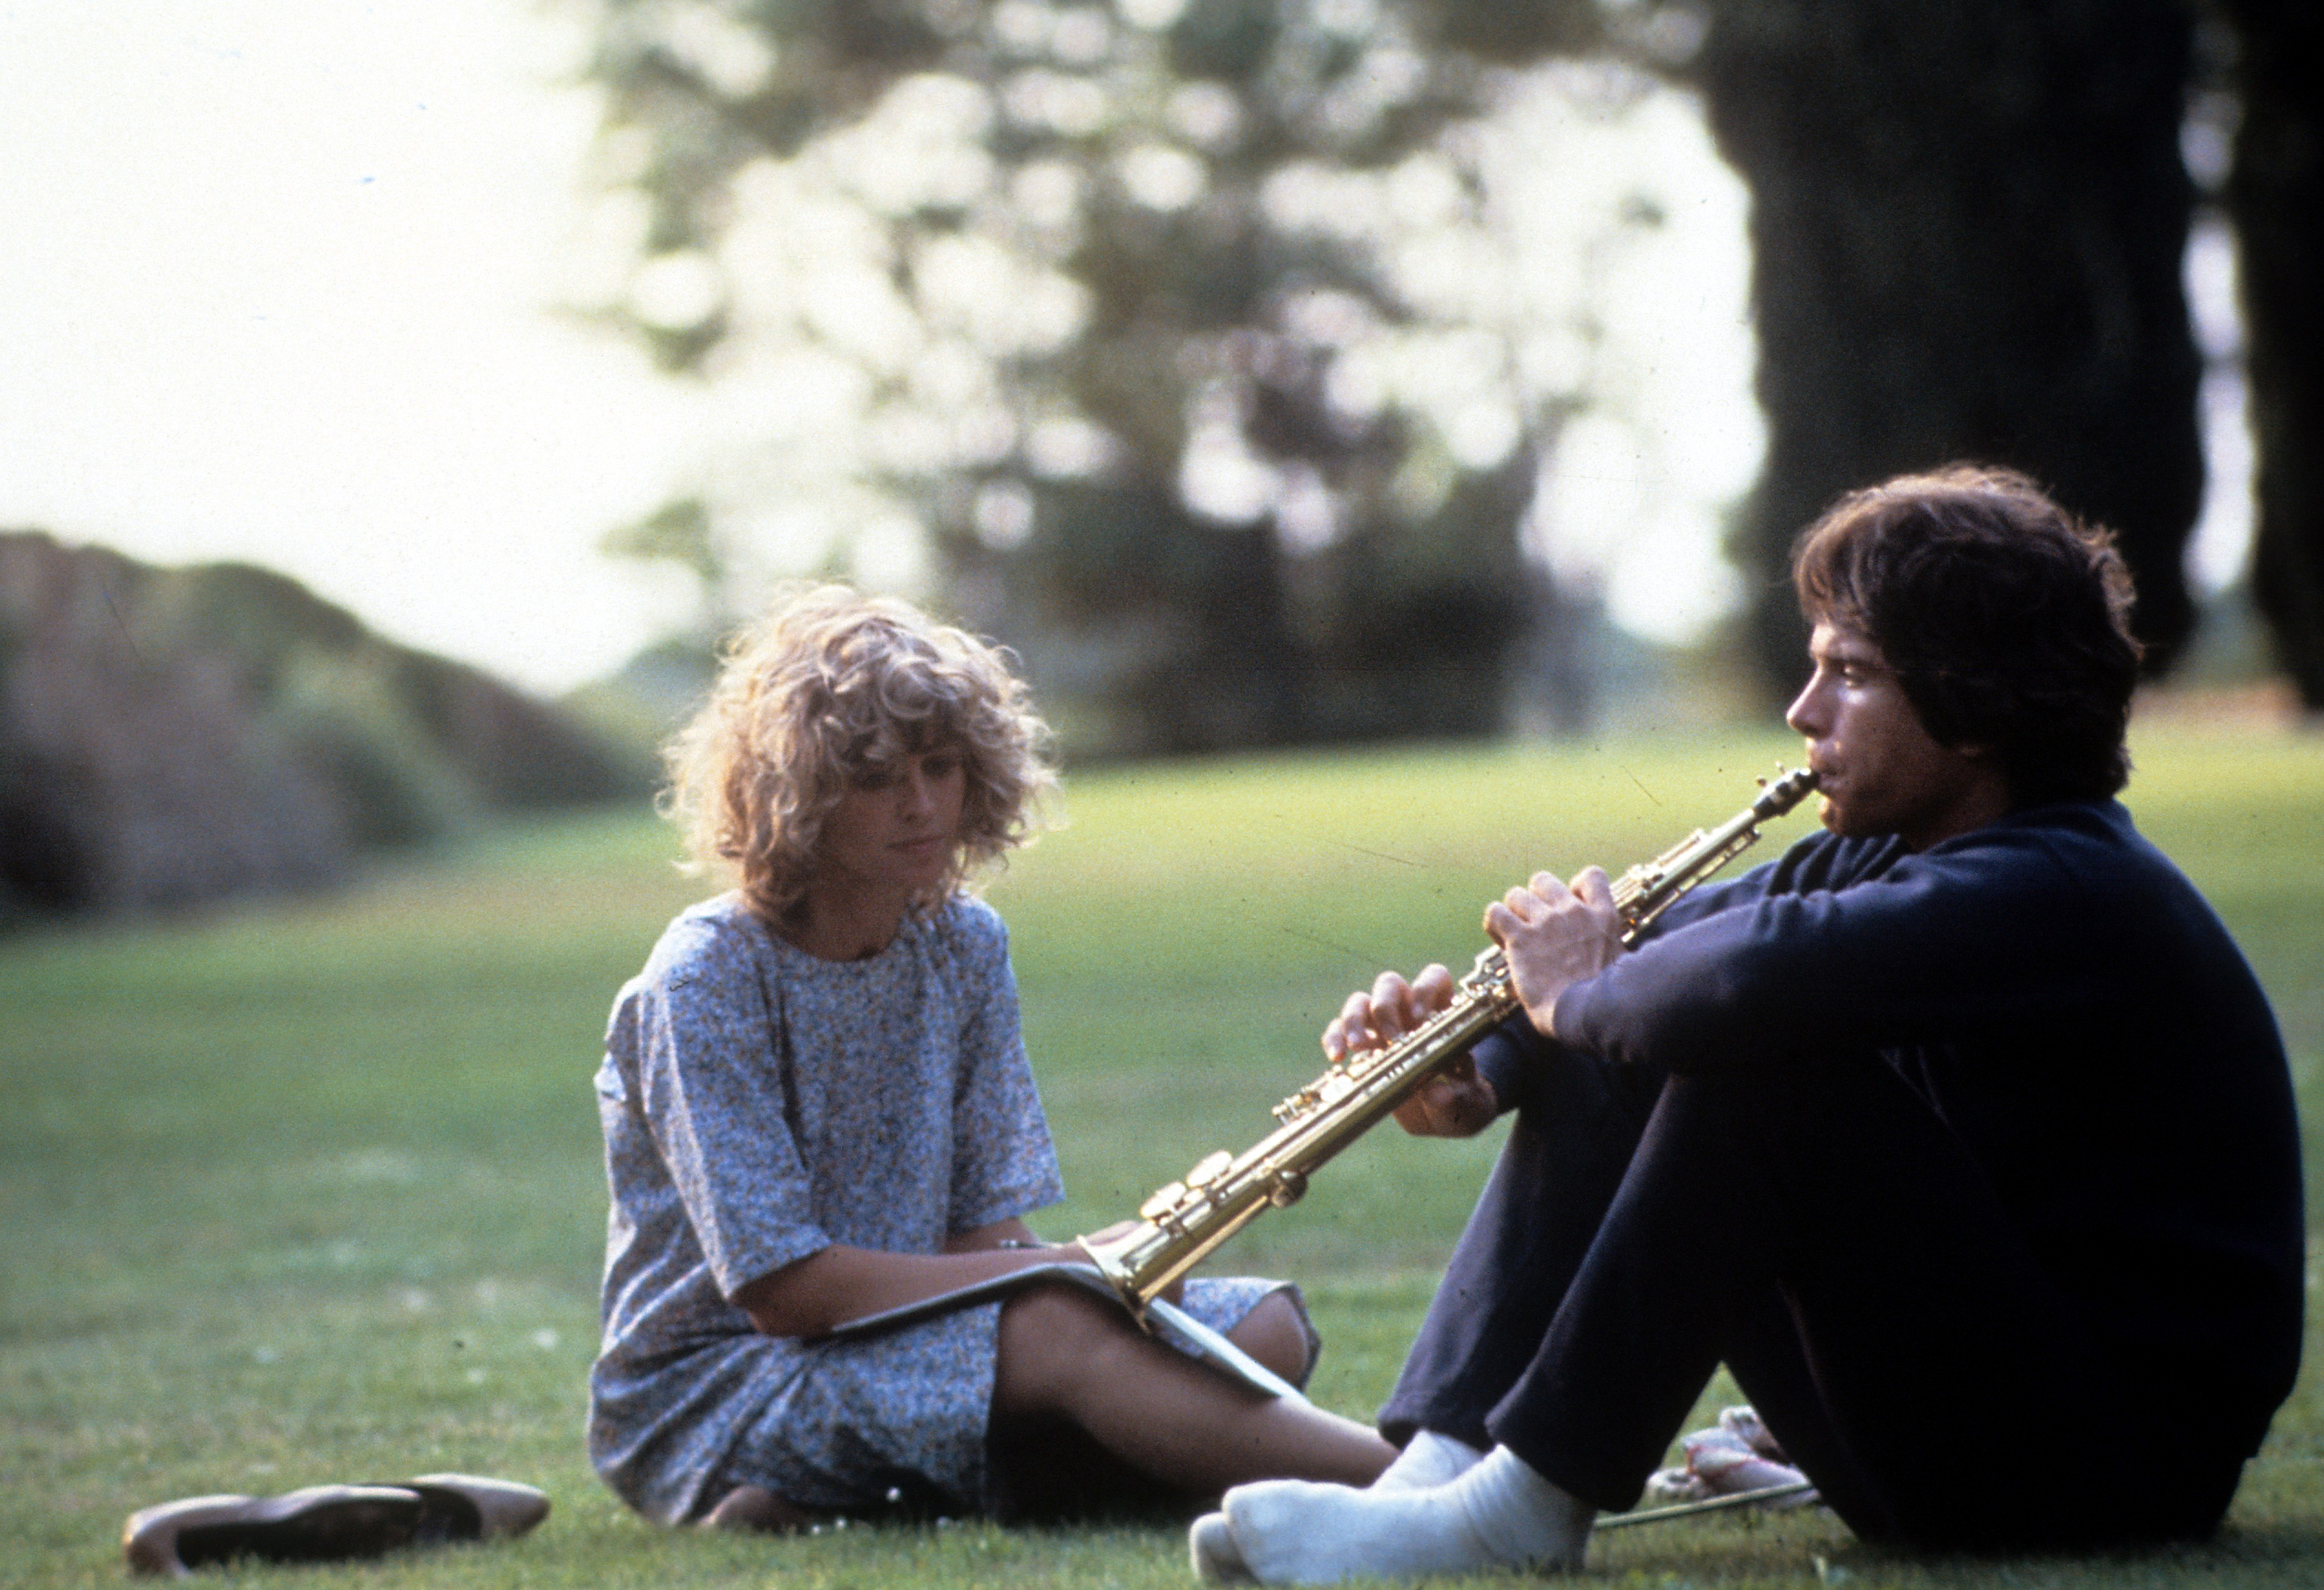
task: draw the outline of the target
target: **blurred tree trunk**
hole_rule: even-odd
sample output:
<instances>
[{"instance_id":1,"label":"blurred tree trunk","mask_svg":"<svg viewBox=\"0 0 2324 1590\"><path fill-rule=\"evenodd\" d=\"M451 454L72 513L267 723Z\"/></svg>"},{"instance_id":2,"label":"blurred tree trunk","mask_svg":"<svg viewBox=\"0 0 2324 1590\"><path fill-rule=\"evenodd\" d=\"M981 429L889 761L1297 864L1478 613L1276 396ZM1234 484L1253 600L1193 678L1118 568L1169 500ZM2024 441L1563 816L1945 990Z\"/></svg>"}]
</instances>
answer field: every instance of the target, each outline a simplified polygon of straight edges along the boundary
<instances>
[{"instance_id":1,"label":"blurred tree trunk","mask_svg":"<svg viewBox=\"0 0 2324 1590\"><path fill-rule=\"evenodd\" d=\"M1784 575L1792 538L1838 495L1900 472L1967 459L2021 467L2080 513L2114 527L2138 583L2136 622L2154 671L2167 667L2193 627L2181 551L2199 510L2204 476L2195 402L2201 368L2183 300L2181 264L2193 197L2177 143L2193 23L2176 0L1714 0L1702 48L1685 74L1704 90L1714 136L1753 190L1754 300L1761 348L1757 386L1771 430L1767 460L1740 530L1742 562L1763 580L1753 599L1752 642L1769 679L1800 677L1803 635Z\"/></svg>"},{"instance_id":2,"label":"blurred tree trunk","mask_svg":"<svg viewBox=\"0 0 2324 1590\"><path fill-rule=\"evenodd\" d=\"M2239 34L2236 86L2243 110L2227 202L2238 235L2253 425L2257 449L2257 541L2253 578L2255 599L2273 629L2280 659L2310 709L2324 709L2324 465L2319 465L2319 439L2324 432L2324 14L2310 0L2227 0L2224 7Z\"/></svg>"}]
</instances>

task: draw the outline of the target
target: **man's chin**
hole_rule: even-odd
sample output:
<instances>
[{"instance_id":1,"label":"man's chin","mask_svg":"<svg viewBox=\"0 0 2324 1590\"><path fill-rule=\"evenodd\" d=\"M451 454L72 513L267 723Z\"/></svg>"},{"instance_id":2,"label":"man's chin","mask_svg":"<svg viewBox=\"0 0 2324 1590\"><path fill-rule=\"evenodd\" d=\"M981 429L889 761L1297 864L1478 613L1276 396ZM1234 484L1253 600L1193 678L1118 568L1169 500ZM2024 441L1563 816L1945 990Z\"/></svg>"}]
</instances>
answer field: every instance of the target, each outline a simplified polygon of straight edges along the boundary
<instances>
[{"instance_id":1,"label":"man's chin","mask_svg":"<svg viewBox=\"0 0 2324 1590\"><path fill-rule=\"evenodd\" d=\"M1840 837L1859 837L1875 831L1863 823L1845 803L1824 795L1818 813L1820 821L1826 830Z\"/></svg>"}]
</instances>

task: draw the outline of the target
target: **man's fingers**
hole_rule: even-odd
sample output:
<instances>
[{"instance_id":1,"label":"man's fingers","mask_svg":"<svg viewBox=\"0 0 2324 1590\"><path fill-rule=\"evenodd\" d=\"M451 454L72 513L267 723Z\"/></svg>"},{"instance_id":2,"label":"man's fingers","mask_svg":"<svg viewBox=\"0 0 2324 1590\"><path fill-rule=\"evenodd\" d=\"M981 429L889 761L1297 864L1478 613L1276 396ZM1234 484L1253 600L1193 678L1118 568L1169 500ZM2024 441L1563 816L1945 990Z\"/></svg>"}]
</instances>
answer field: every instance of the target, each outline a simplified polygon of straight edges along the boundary
<instances>
[{"instance_id":1,"label":"man's fingers","mask_svg":"<svg viewBox=\"0 0 2324 1590\"><path fill-rule=\"evenodd\" d=\"M1322 1044L1328 1061L1336 1064L1351 1049L1361 1047L1370 1040L1370 1000L1369 994L1360 991L1349 995L1339 1012L1326 1026L1322 1034Z\"/></svg>"},{"instance_id":2,"label":"man's fingers","mask_svg":"<svg viewBox=\"0 0 2324 1590\"><path fill-rule=\"evenodd\" d=\"M1322 1033L1322 1044L1328 1062L1338 1065L1354 1051L1388 1045L1451 1003L1457 986L1447 967L1432 964L1409 983L1396 972L1382 972L1370 990L1351 994Z\"/></svg>"},{"instance_id":3,"label":"man's fingers","mask_svg":"<svg viewBox=\"0 0 2324 1590\"><path fill-rule=\"evenodd\" d=\"M1370 994L1375 1029L1383 1036L1391 1036L1402 1031L1408 1021L1410 1012L1411 989L1404 976L1391 970L1380 973L1375 980Z\"/></svg>"},{"instance_id":4,"label":"man's fingers","mask_svg":"<svg viewBox=\"0 0 2324 1590\"><path fill-rule=\"evenodd\" d=\"M1572 892L1589 905L1611 907L1613 901L1610 882L1604 869L1592 864L1575 875L1571 886Z\"/></svg>"},{"instance_id":5,"label":"man's fingers","mask_svg":"<svg viewBox=\"0 0 2324 1590\"><path fill-rule=\"evenodd\" d=\"M1448 1127L1457 1120L1457 1086L1441 1076L1428 1079L1394 1111L1395 1120L1409 1133L1425 1136L1448 1136Z\"/></svg>"},{"instance_id":6,"label":"man's fingers","mask_svg":"<svg viewBox=\"0 0 2324 1590\"><path fill-rule=\"evenodd\" d=\"M1562 899L1567 892L1567 885L1553 873L1544 870L1536 872L1528 882L1527 887L1530 892L1547 902L1554 902Z\"/></svg>"},{"instance_id":7,"label":"man's fingers","mask_svg":"<svg viewBox=\"0 0 2324 1590\"><path fill-rule=\"evenodd\" d=\"M1442 1073L1428 1079L1395 1111L1395 1118L1405 1130L1419 1136L1469 1137L1489 1123L1497 1105L1490 1086L1479 1076L1471 1059L1464 1055Z\"/></svg>"},{"instance_id":8,"label":"man's fingers","mask_svg":"<svg viewBox=\"0 0 2324 1590\"><path fill-rule=\"evenodd\" d=\"M1443 1010L1451 1003L1456 987L1455 981L1449 968L1440 964L1433 964L1426 967L1415 978L1411 986L1414 1005L1416 1012L1432 1012Z\"/></svg>"},{"instance_id":9,"label":"man's fingers","mask_svg":"<svg viewBox=\"0 0 2324 1590\"><path fill-rule=\"evenodd\" d=\"M1328 1060L1337 1064L1350 1052L1384 1044L1407 1031L1416 1014L1415 987L1398 974L1389 971L1380 974L1370 990L1352 992L1344 1002L1339 1013L1325 1028L1321 1040ZM1449 976L1444 986L1449 994Z\"/></svg>"}]
</instances>

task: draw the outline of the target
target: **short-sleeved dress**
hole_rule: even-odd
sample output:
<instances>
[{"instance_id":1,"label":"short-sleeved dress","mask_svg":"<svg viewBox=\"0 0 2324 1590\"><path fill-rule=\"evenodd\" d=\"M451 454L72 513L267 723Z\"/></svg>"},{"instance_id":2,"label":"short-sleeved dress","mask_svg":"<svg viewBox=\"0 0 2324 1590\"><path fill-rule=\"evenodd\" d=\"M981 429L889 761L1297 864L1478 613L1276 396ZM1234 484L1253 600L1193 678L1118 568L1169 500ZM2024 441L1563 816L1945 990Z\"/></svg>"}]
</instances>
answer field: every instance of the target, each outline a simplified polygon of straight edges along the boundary
<instances>
[{"instance_id":1,"label":"short-sleeved dress","mask_svg":"<svg viewBox=\"0 0 2324 1590\"><path fill-rule=\"evenodd\" d=\"M643 1515L673 1525L702 1515L736 1484L758 1484L811 1509L871 1508L899 1486L973 1511L989 1501L985 1448L1001 1304L988 1303L863 1340L812 1343L761 1335L730 1299L748 1282L832 1244L933 1254L953 1235L1054 1203L1063 1196L1056 1160L1021 1040L1004 925L991 907L964 895L907 920L887 948L862 962L825 962L789 946L731 894L690 908L675 920L615 1003L596 1083L611 1198L599 1356L592 1373L588 1434L592 1460L611 1488ZM1189 1282L1184 1306L1214 1328L1230 1329L1281 1282L1243 1279Z\"/></svg>"}]
</instances>

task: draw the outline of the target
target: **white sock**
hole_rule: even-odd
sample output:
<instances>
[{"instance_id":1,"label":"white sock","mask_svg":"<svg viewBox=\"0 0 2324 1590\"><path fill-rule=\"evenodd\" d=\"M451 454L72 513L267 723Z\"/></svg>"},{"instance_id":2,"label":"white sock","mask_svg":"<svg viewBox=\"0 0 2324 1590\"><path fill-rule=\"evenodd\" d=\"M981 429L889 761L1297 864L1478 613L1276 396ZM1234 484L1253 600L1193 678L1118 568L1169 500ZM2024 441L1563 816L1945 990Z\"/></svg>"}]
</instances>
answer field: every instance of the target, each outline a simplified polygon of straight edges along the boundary
<instances>
[{"instance_id":1,"label":"white sock","mask_svg":"<svg viewBox=\"0 0 2324 1590\"><path fill-rule=\"evenodd\" d=\"M1416 1432L1396 1459L1372 1484L1373 1490L1427 1489L1452 1482L1480 1460L1485 1454L1460 1439L1425 1428Z\"/></svg>"},{"instance_id":2,"label":"white sock","mask_svg":"<svg viewBox=\"0 0 2324 1590\"><path fill-rule=\"evenodd\" d=\"M1460 1574L1496 1567L1578 1570L1582 1566L1595 1511L1535 1473L1506 1448L1497 1447L1456 1480L1433 1489L1365 1490L1296 1481L1268 1482L1231 1489L1222 1502L1238 1553L1255 1578L1268 1584L1326 1584L1359 1575L1395 1578Z\"/></svg>"},{"instance_id":3,"label":"white sock","mask_svg":"<svg viewBox=\"0 0 2324 1590\"><path fill-rule=\"evenodd\" d=\"M1580 1569L1596 1511L1544 1477L1509 1450L1499 1446L1444 1491L1461 1503L1471 1527L1498 1563Z\"/></svg>"},{"instance_id":4,"label":"white sock","mask_svg":"<svg viewBox=\"0 0 2324 1590\"><path fill-rule=\"evenodd\" d=\"M1224 1513L1213 1512L1202 1515L1189 1527L1189 1558L1196 1581L1204 1584L1241 1584L1253 1582L1252 1575L1241 1558Z\"/></svg>"}]
</instances>

